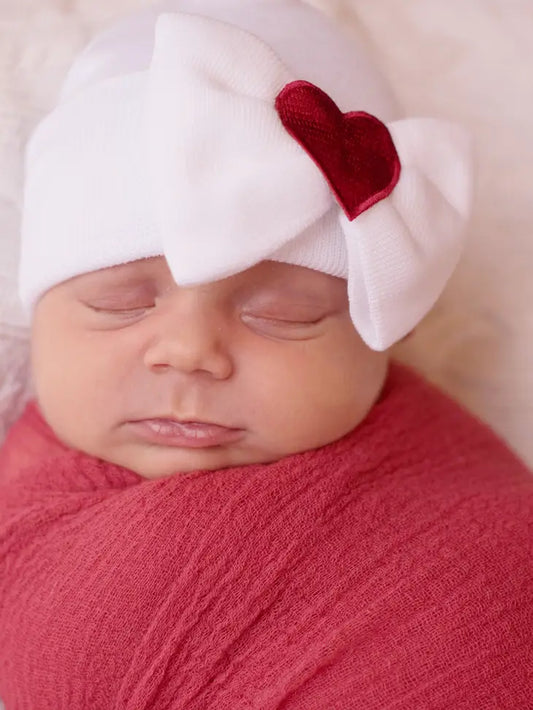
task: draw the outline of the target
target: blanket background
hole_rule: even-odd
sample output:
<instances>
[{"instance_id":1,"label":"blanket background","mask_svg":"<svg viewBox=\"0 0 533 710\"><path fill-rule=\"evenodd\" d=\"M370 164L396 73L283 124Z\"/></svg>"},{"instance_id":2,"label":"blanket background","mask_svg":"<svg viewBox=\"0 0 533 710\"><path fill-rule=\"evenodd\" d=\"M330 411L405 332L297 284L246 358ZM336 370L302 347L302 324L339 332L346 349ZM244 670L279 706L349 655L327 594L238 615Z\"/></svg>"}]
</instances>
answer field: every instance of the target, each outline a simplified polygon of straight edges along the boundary
<instances>
[{"instance_id":1,"label":"blanket background","mask_svg":"<svg viewBox=\"0 0 533 710\"><path fill-rule=\"evenodd\" d=\"M410 115L433 115L461 121L475 134L478 172L475 209L467 252L445 293L410 343L397 350L398 356L418 369L494 427L525 460L533 465L533 439L530 435L533 418L533 253L531 195L533 136L530 127L533 117L533 2L524 0L312 0L345 25L362 34ZM31 393L28 370L28 333L15 294L23 167L21 152L34 123L53 105L59 85L74 55L107 22L132 9L148 5L148 0L0 0L0 441Z\"/></svg>"}]
</instances>

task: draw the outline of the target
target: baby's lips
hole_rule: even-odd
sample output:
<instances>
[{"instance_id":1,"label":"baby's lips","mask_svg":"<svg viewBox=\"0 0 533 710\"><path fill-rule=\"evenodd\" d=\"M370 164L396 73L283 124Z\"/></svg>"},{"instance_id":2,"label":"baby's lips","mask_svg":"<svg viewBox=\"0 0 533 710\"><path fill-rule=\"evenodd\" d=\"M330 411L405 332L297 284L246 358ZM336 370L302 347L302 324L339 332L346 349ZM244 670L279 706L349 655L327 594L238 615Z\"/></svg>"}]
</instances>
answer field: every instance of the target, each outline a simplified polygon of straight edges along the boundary
<instances>
[{"instance_id":1,"label":"baby's lips","mask_svg":"<svg viewBox=\"0 0 533 710\"><path fill-rule=\"evenodd\" d=\"M134 430L137 435L151 443L188 448L203 448L231 444L241 439L244 434L244 430L207 422L193 421L178 421L166 418L156 418L129 422L130 427Z\"/></svg>"}]
</instances>

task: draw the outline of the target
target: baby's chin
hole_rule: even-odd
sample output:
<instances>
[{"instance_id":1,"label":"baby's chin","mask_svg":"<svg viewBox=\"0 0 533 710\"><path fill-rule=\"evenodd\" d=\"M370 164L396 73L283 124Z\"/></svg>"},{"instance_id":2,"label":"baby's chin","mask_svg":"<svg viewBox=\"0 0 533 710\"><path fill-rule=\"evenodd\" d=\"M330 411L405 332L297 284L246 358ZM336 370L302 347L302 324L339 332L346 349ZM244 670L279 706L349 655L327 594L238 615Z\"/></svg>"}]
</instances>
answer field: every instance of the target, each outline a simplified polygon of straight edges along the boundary
<instances>
[{"instance_id":1,"label":"baby's chin","mask_svg":"<svg viewBox=\"0 0 533 710\"><path fill-rule=\"evenodd\" d=\"M290 454L283 452L263 451L255 449L247 449L243 447L221 446L191 449L187 448L144 445L136 445L129 448L100 454L100 458L130 470L142 477L148 479L158 479L176 475L183 475L201 471L213 471L250 465L273 463Z\"/></svg>"}]
</instances>

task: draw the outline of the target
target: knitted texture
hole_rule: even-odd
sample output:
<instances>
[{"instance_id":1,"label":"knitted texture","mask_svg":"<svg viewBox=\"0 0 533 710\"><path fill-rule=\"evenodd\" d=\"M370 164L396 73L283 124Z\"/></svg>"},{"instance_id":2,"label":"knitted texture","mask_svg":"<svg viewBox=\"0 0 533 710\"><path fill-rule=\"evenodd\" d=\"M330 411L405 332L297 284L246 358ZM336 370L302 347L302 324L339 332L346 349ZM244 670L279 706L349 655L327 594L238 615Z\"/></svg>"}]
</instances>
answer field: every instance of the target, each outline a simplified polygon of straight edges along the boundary
<instances>
[{"instance_id":1,"label":"knitted texture","mask_svg":"<svg viewBox=\"0 0 533 710\"><path fill-rule=\"evenodd\" d=\"M410 370L394 364L381 399L361 425L336 443L270 464L178 474L154 481L67 448L57 441L33 401L10 432L0 457L0 694L9 710L245 710L525 710L531 707L533 600L530 526L533 516L533 476L493 433Z\"/></svg>"}]
</instances>

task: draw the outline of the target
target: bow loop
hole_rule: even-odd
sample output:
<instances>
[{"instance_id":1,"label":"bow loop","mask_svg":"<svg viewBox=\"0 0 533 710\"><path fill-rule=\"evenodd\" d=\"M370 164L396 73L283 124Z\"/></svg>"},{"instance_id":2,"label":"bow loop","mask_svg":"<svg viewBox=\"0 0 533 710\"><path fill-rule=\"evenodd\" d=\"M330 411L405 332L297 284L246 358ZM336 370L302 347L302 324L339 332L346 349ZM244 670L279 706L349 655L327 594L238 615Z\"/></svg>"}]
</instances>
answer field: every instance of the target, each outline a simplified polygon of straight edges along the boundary
<instances>
[{"instance_id":1,"label":"bow loop","mask_svg":"<svg viewBox=\"0 0 533 710\"><path fill-rule=\"evenodd\" d=\"M472 195L470 136L462 128L452 123L431 119L405 119L388 125L400 158L403 173L391 195L351 222L342 214L339 218L345 235L348 260L348 288L352 320L366 343L373 349L385 350L410 332L429 311L438 299L458 262L464 246L464 232Z\"/></svg>"},{"instance_id":2,"label":"bow loop","mask_svg":"<svg viewBox=\"0 0 533 710\"><path fill-rule=\"evenodd\" d=\"M155 49L150 72L148 100L148 151L153 201L169 267L177 283L188 285L225 277L243 270L264 259L323 216L332 205L333 199L319 172L283 128L274 109L275 96L292 77L284 65L267 45L254 36L234 26L195 15L169 14L160 17L156 29Z\"/></svg>"}]
</instances>

